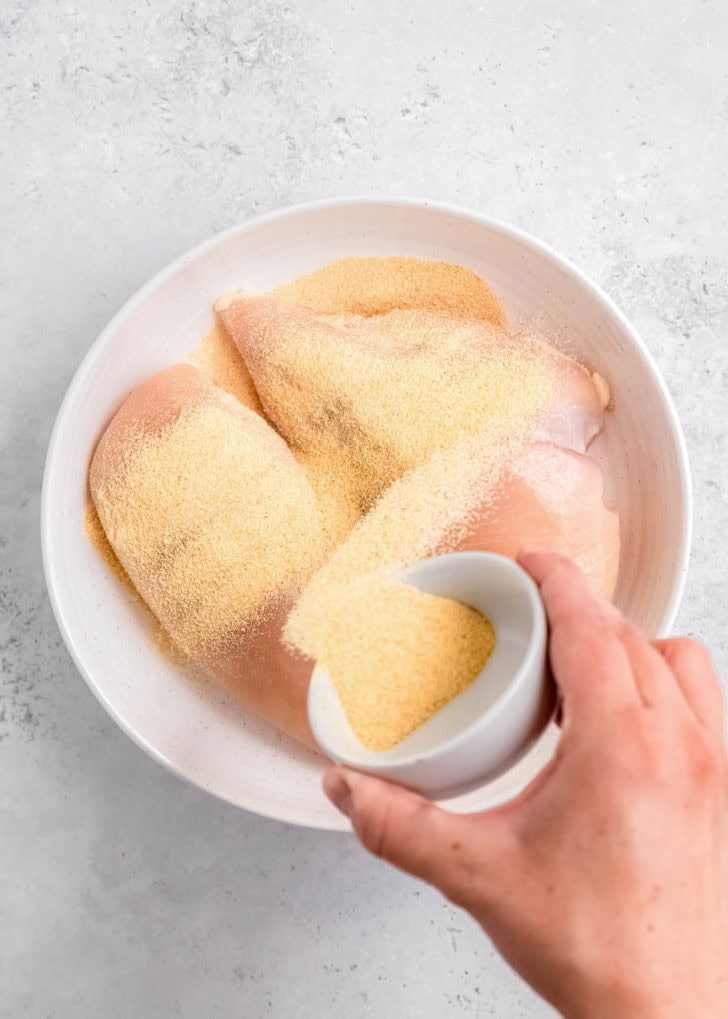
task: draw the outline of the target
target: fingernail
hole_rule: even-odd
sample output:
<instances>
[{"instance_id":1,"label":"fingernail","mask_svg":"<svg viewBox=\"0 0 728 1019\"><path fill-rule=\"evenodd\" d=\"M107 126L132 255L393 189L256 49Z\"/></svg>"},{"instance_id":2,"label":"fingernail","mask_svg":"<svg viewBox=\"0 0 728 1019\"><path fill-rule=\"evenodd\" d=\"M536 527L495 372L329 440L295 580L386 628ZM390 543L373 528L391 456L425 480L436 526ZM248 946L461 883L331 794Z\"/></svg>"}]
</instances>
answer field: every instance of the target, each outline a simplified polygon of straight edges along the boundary
<instances>
[{"instance_id":1,"label":"fingernail","mask_svg":"<svg viewBox=\"0 0 728 1019\"><path fill-rule=\"evenodd\" d=\"M352 806L351 788L342 770L338 769L332 769L325 773L323 784L324 792L336 808L347 817L351 818Z\"/></svg>"}]
</instances>

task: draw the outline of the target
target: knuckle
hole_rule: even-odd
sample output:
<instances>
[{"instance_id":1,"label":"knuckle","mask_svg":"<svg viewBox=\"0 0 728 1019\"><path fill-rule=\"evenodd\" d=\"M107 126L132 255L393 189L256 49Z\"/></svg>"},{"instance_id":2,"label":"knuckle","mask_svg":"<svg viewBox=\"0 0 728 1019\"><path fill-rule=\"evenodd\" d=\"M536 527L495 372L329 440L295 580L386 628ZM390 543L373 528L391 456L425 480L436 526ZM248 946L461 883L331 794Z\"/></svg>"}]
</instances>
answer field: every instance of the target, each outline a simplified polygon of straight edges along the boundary
<instances>
[{"instance_id":1,"label":"knuckle","mask_svg":"<svg viewBox=\"0 0 728 1019\"><path fill-rule=\"evenodd\" d=\"M619 737L619 745L630 755L635 752L647 748L649 740L649 728L646 722L645 714L641 707L631 705L620 710L616 720Z\"/></svg>"},{"instance_id":2,"label":"knuckle","mask_svg":"<svg viewBox=\"0 0 728 1019\"><path fill-rule=\"evenodd\" d=\"M650 720L642 709L637 707L624 709L620 714L619 729L619 738L614 754L616 769L621 779L630 782L643 783L647 777L661 775L669 767L671 758L670 749L663 730L650 724Z\"/></svg>"},{"instance_id":3,"label":"knuckle","mask_svg":"<svg viewBox=\"0 0 728 1019\"><path fill-rule=\"evenodd\" d=\"M618 638L622 640L626 640L632 637L634 633L632 625L623 617L620 617L614 621L613 626L615 632Z\"/></svg>"},{"instance_id":4,"label":"knuckle","mask_svg":"<svg viewBox=\"0 0 728 1019\"><path fill-rule=\"evenodd\" d=\"M671 644L674 653L685 659L693 659L696 664L701 664L712 663L712 659L709 651L703 643L693 638L687 637L678 637L672 639Z\"/></svg>"},{"instance_id":5,"label":"knuckle","mask_svg":"<svg viewBox=\"0 0 728 1019\"><path fill-rule=\"evenodd\" d=\"M436 809L430 803L423 801L413 805L407 805L404 814L402 804L389 796L360 818L355 818L355 827L361 841L373 855L390 862L402 857L404 848L403 839L406 829L411 832L414 839L419 832L427 831L429 814Z\"/></svg>"},{"instance_id":6,"label":"knuckle","mask_svg":"<svg viewBox=\"0 0 728 1019\"><path fill-rule=\"evenodd\" d=\"M670 648L675 651L686 651L691 649L694 643L692 639L684 636L670 638L668 643Z\"/></svg>"},{"instance_id":7,"label":"knuckle","mask_svg":"<svg viewBox=\"0 0 728 1019\"><path fill-rule=\"evenodd\" d=\"M694 795L709 789L728 791L728 760L722 742L714 739L698 722L667 726L659 724L641 709L625 708L620 713L618 720L618 737L614 742L608 760L601 759L602 769L598 777L602 794L619 802L648 787L682 788Z\"/></svg>"},{"instance_id":8,"label":"knuckle","mask_svg":"<svg viewBox=\"0 0 728 1019\"><path fill-rule=\"evenodd\" d=\"M717 751L701 733L695 733L687 740L686 757L686 769L688 777L691 783L701 788L724 778L724 763Z\"/></svg>"},{"instance_id":9,"label":"knuckle","mask_svg":"<svg viewBox=\"0 0 728 1019\"><path fill-rule=\"evenodd\" d=\"M354 826L361 842L369 852L378 857L383 857L386 845L386 835L389 811L389 806L386 802L354 819Z\"/></svg>"}]
</instances>

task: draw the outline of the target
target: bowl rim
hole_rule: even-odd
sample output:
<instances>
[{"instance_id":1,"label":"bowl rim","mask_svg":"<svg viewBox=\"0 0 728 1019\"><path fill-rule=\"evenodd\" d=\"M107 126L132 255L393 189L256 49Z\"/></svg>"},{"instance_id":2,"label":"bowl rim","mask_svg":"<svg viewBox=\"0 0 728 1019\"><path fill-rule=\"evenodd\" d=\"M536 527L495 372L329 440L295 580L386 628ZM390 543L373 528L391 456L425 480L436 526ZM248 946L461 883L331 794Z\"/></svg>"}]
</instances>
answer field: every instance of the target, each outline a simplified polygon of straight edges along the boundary
<instances>
[{"instance_id":1,"label":"bowl rim","mask_svg":"<svg viewBox=\"0 0 728 1019\"><path fill-rule=\"evenodd\" d=\"M52 533L53 493L59 448L78 393L104 351L109 336L156 289L188 264L229 239L252 232L260 227L294 216L339 208L379 206L437 212L488 228L514 240L542 256L576 279L607 315L617 321L643 359L661 395L678 461L678 467L685 504L680 550L672 592L658 635L666 636L673 625L685 587L693 533L693 495L687 447L671 395L652 355L635 329L605 291L571 261L546 242L496 217L451 202L396 195L358 195L331 197L281 207L265 214L254 216L215 234L184 252L157 272L123 304L97 336L80 362L60 405L50 436L44 465L40 506L41 549L44 573L50 604L64 643L86 684L107 713L134 743L160 764L178 777L230 804L260 814L259 808L201 785L187 768L169 759L134 729L103 693L84 664L82 654L67 624L65 609L58 596L55 562L58 555ZM273 805L264 815L272 819L311 827L311 821L296 807Z\"/></svg>"}]
</instances>

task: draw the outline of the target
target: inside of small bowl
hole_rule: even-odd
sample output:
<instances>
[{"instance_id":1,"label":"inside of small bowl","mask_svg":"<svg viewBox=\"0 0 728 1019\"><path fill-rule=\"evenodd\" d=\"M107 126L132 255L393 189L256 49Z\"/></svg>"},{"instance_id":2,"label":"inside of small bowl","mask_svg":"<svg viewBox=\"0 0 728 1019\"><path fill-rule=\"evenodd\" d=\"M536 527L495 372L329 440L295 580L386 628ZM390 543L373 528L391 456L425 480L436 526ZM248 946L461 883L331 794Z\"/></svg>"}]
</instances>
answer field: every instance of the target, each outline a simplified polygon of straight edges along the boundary
<instances>
[{"instance_id":1,"label":"inside of small bowl","mask_svg":"<svg viewBox=\"0 0 728 1019\"><path fill-rule=\"evenodd\" d=\"M518 677L533 650L533 642L537 632L538 598L519 566L501 556L475 552L443 555L417 564L402 574L401 581L428 593L457 600L480 611L490 619L496 632L496 646L486 665L470 686L405 739L388 751L372 751L363 746L352 729L333 685L327 675L317 667L312 678L309 699L309 713L314 733L322 748L334 758L363 767L380 767L407 762L439 751L497 705Z\"/></svg>"}]
</instances>

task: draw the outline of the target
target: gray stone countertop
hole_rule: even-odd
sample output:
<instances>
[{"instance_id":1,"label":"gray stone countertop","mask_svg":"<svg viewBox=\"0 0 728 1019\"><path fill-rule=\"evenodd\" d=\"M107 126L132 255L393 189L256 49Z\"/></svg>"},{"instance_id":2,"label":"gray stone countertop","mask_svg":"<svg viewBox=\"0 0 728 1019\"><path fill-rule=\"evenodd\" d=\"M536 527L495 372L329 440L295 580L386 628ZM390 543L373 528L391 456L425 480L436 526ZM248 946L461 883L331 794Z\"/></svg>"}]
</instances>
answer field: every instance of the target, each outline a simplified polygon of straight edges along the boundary
<instances>
[{"instance_id":1,"label":"gray stone countertop","mask_svg":"<svg viewBox=\"0 0 728 1019\"><path fill-rule=\"evenodd\" d=\"M320 1017L540 1017L552 1014L500 961L475 924L431 891L369 859L351 838L283 826L227 807L166 773L128 740L89 694L61 642L46 598L38 538L39 495L45 448L60 400L80 360L106 321L149 276L189 246L249 216L301 200L354 193L412 194L473 206L524 227L574 259L617 300L648 342L674 395L685 428L694 474L697 516L692 566L677 629L704 638L727 678L728 441L728 130L728 9L719 2L531 2L258 0L237 4L224 0L7 0L0 12L0 86L5 112L0 150L2 378L0 406L0 812L0 1015L11 1017Z\"/></svg>"}]
</instances>

